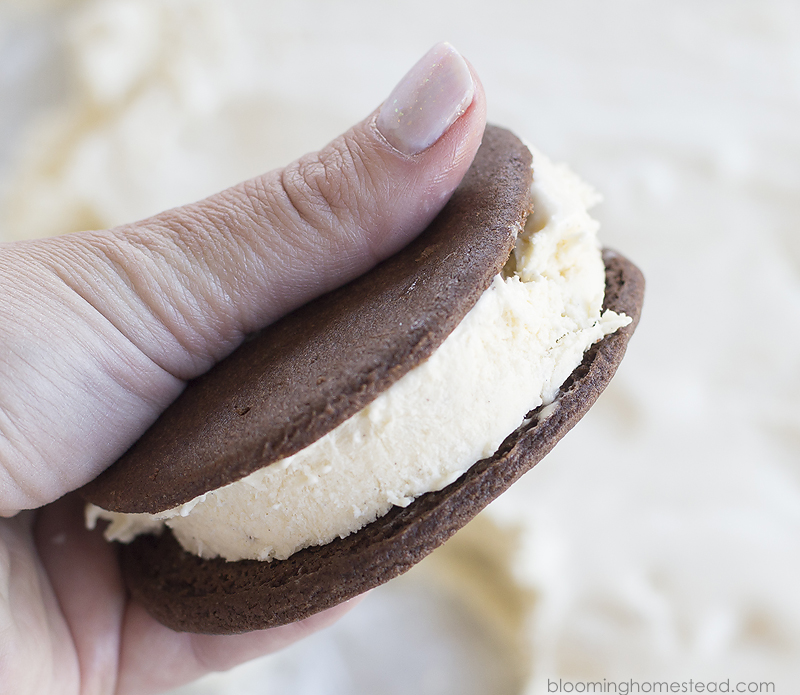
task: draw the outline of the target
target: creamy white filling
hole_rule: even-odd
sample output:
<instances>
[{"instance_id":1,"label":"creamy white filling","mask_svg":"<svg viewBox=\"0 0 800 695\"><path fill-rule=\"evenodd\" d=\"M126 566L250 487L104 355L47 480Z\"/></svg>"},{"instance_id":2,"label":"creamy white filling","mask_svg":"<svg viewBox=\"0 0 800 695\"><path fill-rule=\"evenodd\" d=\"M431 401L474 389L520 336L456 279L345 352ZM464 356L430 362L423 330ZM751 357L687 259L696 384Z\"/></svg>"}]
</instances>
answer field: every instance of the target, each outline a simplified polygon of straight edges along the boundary
<instances>
[{"instance_id":1,"label":"creamy white filling","mask_svg":"<svg viewBox=\"0 0 800 695\"><path fill-rule=\"evenodd\" d=\"M393 505L406 506L423 493L446 487L477 461L492 454L507 435L520 425L529 410L554 401L560 386L581 361L586 348L630 321L628 317L607 311L600 315L606 280L597 235L598 224L586 212L600 197L565 166L555 165L531 147L534 157L533 212L508 263L458 326L429 359L404 376L369 405L307 448L240 480L157 515L111 513L90 505L86 522L93 527L99 517L111 521L105 532L108 539L128 542L141 533L159 531L166 523L186 550L205 557L221 556L228 560L286 558L299 549L346 536L388 512Z\"/></svg>"}]
</instances>

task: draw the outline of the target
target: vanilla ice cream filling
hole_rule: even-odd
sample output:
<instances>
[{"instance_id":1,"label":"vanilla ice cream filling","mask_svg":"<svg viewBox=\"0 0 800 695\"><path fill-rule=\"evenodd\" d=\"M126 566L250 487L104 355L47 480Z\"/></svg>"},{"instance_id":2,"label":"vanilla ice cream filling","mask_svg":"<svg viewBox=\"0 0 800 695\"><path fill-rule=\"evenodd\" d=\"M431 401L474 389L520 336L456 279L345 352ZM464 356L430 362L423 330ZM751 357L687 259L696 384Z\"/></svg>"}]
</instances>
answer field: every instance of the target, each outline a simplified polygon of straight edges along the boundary
<instances>
[{"instance_id":1,"label":"vanilla ice cream filling","mask_svg":"<svg viewBox=\"0 0 800 695\"><path fill-rule=\"evenodd\" d=\"M404 507L425 492L439 490L454 481L476 462L493 454L507 435L520 426L529 410L556 400L560 385L581 362L584 352L595 342L630 322L630 318L611 311L601 312L605 286L605 272L597 236L598 224L587 211L600 197L564 165L555 165L532 148L534 172L532 191L534 208L507 264L452 333L428 359L413 369L367 406L311 445L242 479L156 515L112 513L91 505L87 508L87 522L92 528L99 517L111 521L105 532L107 539L128 542L140 533L159 532L166 524L186 550L206 558L284 560L299 549L344 537L387 513L393 505Z\"/></svg>"}]
</instances>

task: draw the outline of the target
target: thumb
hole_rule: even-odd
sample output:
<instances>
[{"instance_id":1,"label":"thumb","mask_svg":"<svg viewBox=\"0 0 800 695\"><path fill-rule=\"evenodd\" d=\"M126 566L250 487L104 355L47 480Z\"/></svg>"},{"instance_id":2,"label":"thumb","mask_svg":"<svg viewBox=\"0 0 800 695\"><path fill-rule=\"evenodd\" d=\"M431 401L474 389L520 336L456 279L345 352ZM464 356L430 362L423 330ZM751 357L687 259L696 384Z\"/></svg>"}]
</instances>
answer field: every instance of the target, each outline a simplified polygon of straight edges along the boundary
<instances>
[{"instance_id":1,"label":"thumb","mask_svg":"<svg viewBox=\"0 0 800 695\"><path fill-rule=\"evenodd\" d=\"M407 74L379 110L319 151L201 201L120 229L69 236L53 248L55 264L66 283L85 298L152 360L179 378L193 377L229 352L248 333L259 328L306 301L361 274L415 237L441 209L471 163L484 129L484 102L476 79L464 60L448 43L433 47Z\"/></svg>"},{"instance_id":2,"label":"thumb","mask_svg":"<svg viewBox=\"0 0 800 695\"><path fill-rule=\"evenodd\" d=\"M10 280L0 306L0 378L17 388L2 389L0 400L0 512L46 503L90 480L126 449L180 391L184 383L233 350L246 336L303 303L363 273L415 237L440 210L468 168L479 146L485 122L485 102L478 79L463 58L448 44L438 44L415 65L376 112L318 152L198 202L123 227L7 246L0 249L0 264Z\"/></svg>"}]
</instances>

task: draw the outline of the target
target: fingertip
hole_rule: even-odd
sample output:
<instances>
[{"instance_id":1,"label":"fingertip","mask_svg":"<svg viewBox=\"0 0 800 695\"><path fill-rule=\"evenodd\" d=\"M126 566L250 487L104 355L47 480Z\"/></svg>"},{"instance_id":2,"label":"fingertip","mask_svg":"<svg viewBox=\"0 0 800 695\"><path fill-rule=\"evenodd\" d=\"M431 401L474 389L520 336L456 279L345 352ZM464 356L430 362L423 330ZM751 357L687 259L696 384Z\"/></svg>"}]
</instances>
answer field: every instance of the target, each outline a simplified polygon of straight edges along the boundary
<instances>
[{"instance_id":1,"label":"fingertip","mask_svg":"<svg viewBox=\"0 0 800 695\"><path fill-rule=\"evenodd\" d=\"M126 612L118 695L130 695L134 693L154 693L190 682L210 672L226 671L248 661L279 651L335 623L360 602L362 595L300 621L278 627L231 635L207 635L175 632L159 623L138 603L131 601Z\"/></svg>"},{"instance_id":2,"label":"fingertip","mask_svg":"<svg viewBox=\"0 0 800 695\"><path fill-rule=\"evenodd\" d=\"M450 43L442 42L431 48L406 74L395 87L380 108L376 121L379 132L397 150L408 155L418 154L437 142L456 120L465 112L474 97L475 83L465 60Z\"/></svg>"},{"instance_id":3,"label":"fingertip","mask_svg":"<svg viewBox=\"0 0 800 695\"><path fill-rule=\"evenodd\" d=\"M193 635L193 653L198 656L204 666L212 670L227 670L247 661L281 650L316 633L333 625L359 604L364 596L359 596L299 621L278 627L229 636Z\"/></svg>"}]
</instances>

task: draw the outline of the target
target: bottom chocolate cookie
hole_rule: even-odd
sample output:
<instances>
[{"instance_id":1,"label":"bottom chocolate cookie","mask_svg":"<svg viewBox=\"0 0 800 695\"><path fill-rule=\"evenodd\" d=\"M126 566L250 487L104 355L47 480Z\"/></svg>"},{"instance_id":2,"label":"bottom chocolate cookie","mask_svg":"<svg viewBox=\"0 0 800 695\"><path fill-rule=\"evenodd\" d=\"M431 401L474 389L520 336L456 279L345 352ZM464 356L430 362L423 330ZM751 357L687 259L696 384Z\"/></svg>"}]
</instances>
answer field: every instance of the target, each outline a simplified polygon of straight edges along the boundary
<instances>
[{"instance_id":1,"label":"bottom chocolate cookie","mask_svg":"<svg viewBox=\"0 0 800 695\"><path fill-rule=\"evenodd\" d=\"M341 603L404 573L456 532L528 470L541 460L589 409L615 373L640 314L645 284L641 272L628 260L608 249L603 255L606 271L605 308L629 315L633 322L600 340L585 353L583 361L562 386L554 403L529 413L523 425L505 439L494 455L475 463L462 477L440 491L424 494L405 508L394 507L390 512L355 533L322 546L306 548L281 561L262 562L251 560L228 562L222 559L202 559L183 550L167 528L160 536L144 535L119 548L123 573L131 595L162 623L176 630L212 634L231 634L277 626L300 620Z\"/></svg>"}]
</instances>

